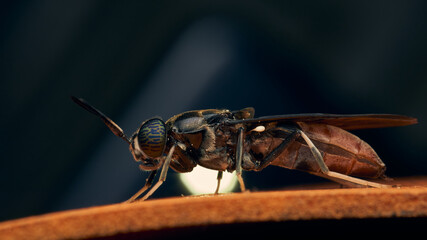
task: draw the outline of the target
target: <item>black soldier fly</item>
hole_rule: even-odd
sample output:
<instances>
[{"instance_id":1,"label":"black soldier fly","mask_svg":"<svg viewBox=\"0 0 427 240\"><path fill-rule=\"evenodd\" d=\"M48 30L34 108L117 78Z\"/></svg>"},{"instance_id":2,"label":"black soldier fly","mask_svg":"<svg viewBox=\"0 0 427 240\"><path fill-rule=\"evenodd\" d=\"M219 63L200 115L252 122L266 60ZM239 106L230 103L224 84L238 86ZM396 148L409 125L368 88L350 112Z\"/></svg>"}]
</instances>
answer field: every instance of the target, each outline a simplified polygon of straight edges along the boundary
<instances>
[{"instance_id":1,"label":"black soldier fly","mask_svg":"<svg viewBox=\"0 0 427 240\"><path fill-rule=\"evenodd\" d=\"M245 191L245 185L242 176L242 170L251 171L260 171L269 165L273 165L303 171L335 181L345 185L364 187L386 188L391 186L365 180L358 178L384 178L385 166L371 146L346 130L403 126L417 123L417 119L401 115L383 114L366 114L348 115L326 114L297 114L270 116L254 118L254 109L250 108L234 111L215 109L198 110L185 112L174 116L165 122L161 119L156 117L143 122L133 135L129 139L124 133L122 129L108 117L81 98L72 97L73 101L88 111L100 118L115 135L121 138L127 143L134 158L139 164L141 170L151 171L144 186L126 202L133 202L145 191L152 187L141 199L145 201L165 180L169 166L178 173L190 172L197 165L218 171L216 194L218 191L223 171L236 172L241 191ZM152 186L156 173L161 167L161 172L158 182Z\"/></svg>"}]
</instances>

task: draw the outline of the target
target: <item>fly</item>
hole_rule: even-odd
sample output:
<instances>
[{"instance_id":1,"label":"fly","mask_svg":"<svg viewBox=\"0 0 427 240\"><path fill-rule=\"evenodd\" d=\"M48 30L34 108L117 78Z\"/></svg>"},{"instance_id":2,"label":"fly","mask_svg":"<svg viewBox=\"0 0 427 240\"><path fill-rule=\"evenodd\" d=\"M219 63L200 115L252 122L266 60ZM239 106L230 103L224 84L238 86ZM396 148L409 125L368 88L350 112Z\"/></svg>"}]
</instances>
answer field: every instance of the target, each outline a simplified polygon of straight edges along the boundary
<instances>
[{"instance_id":1,"label":"fly","mask_svg":"<svg viewBox=\"0 0 427 240\"><path fill-rule=\"evenodd\" d=\"M212 109L189 111L174 116L165 122L161 118L157 117L144 121L129 139L120 127L109 118L81 98L71 97L74 102L101 119L114 134L124 140L129 146L130 151L142 170L151 171L144 186L126 202L132 202L149 189L149 190L140 200L145 200L154 193L166 179L167 172L170 167L178 173L190 172L197 165L218 171L216 194L218 191L223 171L236 172L241 191L245 191L245 186L241 171L260 171L270 165L303 171L341 183L348 186L386 188L391 186L365 180L360 178L385 178L385 165L370 145L346 130L389 127L416 124L418 119L401 115L383 114L366 114L348 115L326 114L297 114L270 116L254 118L254 107L235 111ZM152 186L155 175L161 168L159 180Z\"/></svg>"}]
</instances>

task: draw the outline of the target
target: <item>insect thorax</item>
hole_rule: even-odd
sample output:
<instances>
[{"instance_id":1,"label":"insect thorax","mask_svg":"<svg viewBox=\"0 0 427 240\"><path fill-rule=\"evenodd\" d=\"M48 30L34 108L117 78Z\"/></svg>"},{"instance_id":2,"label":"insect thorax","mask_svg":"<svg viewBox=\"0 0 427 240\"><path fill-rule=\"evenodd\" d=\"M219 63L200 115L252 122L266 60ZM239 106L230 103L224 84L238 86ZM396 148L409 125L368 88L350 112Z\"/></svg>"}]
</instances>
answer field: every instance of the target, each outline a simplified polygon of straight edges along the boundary
<instances>
[{"instance_id":1,"label":"insect thorax","mask_svg":"<svg viewBox=\"0 0 427 240\"><path fill-rule=\"evenodd\" d=\"M224 171L225 170L232 170L234 165L235 137L235 131L232 127L222 124L226 121L233 118L232 112L226 110L203 110L199 111L193 111L184 113L168 120L167 124L170 129L170 134L174 141L179 142L178 146L190 157L193 162L204 167L211 169ZM179 158L183 156L176 155L175 158Z\"/></svg>"}]
</instances>

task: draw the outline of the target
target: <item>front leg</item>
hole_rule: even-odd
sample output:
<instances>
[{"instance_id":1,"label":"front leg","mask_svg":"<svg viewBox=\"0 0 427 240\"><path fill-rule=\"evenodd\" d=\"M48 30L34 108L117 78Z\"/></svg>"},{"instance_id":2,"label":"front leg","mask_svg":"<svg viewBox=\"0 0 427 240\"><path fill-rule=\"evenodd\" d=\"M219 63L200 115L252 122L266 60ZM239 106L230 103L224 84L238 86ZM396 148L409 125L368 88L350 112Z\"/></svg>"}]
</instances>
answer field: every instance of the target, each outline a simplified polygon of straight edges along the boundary
<instances>
[{"instance_id":1,"label":"front leg","mask_svg":"<svg viewBox=\"0 0 427 240\"><path fill-rule=\"evenodd\" d=\"M143 193L149 188L150 188L153 182L155 176L157 172L157 170L152 170L154 171L151 171L148 177L144 186L136 193L129 199L123 203L130 203L134 201Z\"/></svg>"},{"instance_id":2,"label":"front leg","mask_svg":"<svg viewBox=\"0 0 427 240\"><path fill-rule=\"evenodd\" d=\"M170 150L163 164L163 165L158 182L140 199L140 201L144 201L145 200L155 192L166 179L167 173L168 170L170 165L173 153L176 145L173 145Z\"/></svg>"}]
</instances>

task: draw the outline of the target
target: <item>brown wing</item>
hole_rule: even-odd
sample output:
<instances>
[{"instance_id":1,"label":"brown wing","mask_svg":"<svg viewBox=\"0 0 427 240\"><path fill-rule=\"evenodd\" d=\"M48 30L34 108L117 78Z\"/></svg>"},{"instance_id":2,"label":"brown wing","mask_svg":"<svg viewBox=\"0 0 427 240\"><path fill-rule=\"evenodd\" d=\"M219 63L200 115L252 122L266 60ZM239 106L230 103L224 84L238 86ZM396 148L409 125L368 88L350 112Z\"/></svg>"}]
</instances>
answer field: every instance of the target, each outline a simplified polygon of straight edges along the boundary
<instances>
[{"instance_id":1,"label":"brown wing","mask_svg":"<svg viewBox=\"0 0 427 240\"><path fill-rule=\"evenodd\" d=\"M348 115L330 114L315 113L311 114L298 114L282 115L270 116L241 120L235 120L228 122L231 124L236 124L240 123L250 127L252 126L270 122L290 123L295 122L306 122L319 123L331 125L347 130L390 127L411 125L418 123L418 119L402 115L384 114L360 114Z\"/></svg>"}]
</instances>

